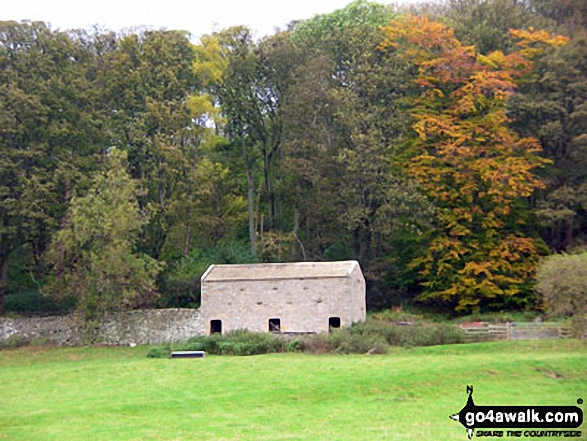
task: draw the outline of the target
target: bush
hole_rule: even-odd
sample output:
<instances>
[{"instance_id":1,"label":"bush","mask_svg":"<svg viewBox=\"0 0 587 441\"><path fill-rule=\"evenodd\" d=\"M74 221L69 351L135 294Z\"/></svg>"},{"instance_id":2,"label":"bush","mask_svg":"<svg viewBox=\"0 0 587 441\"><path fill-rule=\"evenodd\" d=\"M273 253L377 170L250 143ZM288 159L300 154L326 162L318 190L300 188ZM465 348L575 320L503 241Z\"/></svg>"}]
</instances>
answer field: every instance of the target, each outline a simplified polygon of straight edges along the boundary
<instances>
[{"instance_id":1,"label":"bush","mask_svg":"<svg viewBox=\"0 0 587 441\"><path fill-rule=\"evenodd\" d=\"M0 340L0 349L12 349L24 346L26 346L28 342L20 335L18 334L12 334L6 339Z\"/></svg>"},{"instance_id":2,"label":"bush","mask_svg":"<svg viewBox=\"0 0 587 441\"><path fill-rule=\"evenodd\" d=\"M415 323L423 321L423 317L400 309L401 310L386 310L375 313L373 316L375 319L384 321L388 322L392 322Z\"/></svg>"},{"instance_id":3,"label":"bush","mask_svg":"<svg viewBox=\"0 0 587 441\"><path fill-rule=\"evenodd\" d=\"M330 334L322 334L302 336L295 339L288 346L288 348L294 347L296 351L301 351L316 354L334 353L345 354L382 354L387 352L389 348L388 344L382 336L373 334L350 333L348 329L337 330Z\"/></svg>"},{"instance_id":4,"label":"bush","mask_svg":"<svg viewBox=\"0 0 587 441\"><path fill-rule=\"evenodd\" d=\"M76 307L76 299L73 297L67 297L58 302L54 299L46 297L37 291L27 291L18 293L6 295L4 302L4 309L6 314L16 314L24 316L38 316L61 315L71 313Z\"/></svg>"},{"instance_id":5,"label":"bush","mask_svg":"<svg viewBox=\"0 0 587 441\"><path fill-rule=\"evenodd\" d=\"M550 315L557 317L571 316L573 320L573 328L575 336L579 337L583 335L586 327L585 316L587 312L587 253L570 255L558 254L547 257L538 265L537 272L538 290L543 297L545 306Z\"/></svg>"},{"instance_id":6,"label":"bush","mask_svg":"<svg viewBox=\"0 0 587 441\"><path fill-rule=\"evenodd\" d=\"M196 337L189 340L186 344L182 346L181 350L203 350L210 354L217 355L254 355L281 352L284 350L285 341L281 337L267 333L258 333L245 330L238 330L222 334L215 334L204 337Z\"/></svg>"},{"instance_id":7,"label":"bush","mask_svg":"<svg viewBox=\"0 0 587 441\"><path fill-rule=\"evenodd\" d=\"M294 339L287 343L285 348L286 352L292 352L296 353L299 352L303 352L303 347L301 341L298 339Z\"/></svg>"},{"instance_id":8,"label":"bush","mask_svg":"<svg viewBox=\"0 0 587 441\"><path fill-rule=\"evenodd\" d=\"M158 283L160 294L158 306L164 308L180 307L185 308L192 308L200 306L200 278L212 263L219 264L233 264L254 263L258 261L257 257L253 254L247 244L231 242L208 248L200 249L193 249L188 256L179 258L174 261L169 261L165 270L159 278Z\"/></svg>"},{"instance_id":9,"label":"bush","mask_svg":"<svg viewBox=\"0 0 587 441\"><path fill-rule=\"evenodd\" d=\"M464 332L456 326L445 324L434 324L418 323L414 325L400 325L390 322L368 318L366 322L360 323L350 328L335 329L330 333L315 334L298 336L288 342L283 336L266 333L257 333L244 330L233 331L225 334L217 334L195 337L182 344L174 346L174 350L204 351L213 355L230 355L241 356L265 354L279 352L306 352L316 354L332 353L347 354L383 354L388 352L390 346L425 346L445 344L462 343L465 339ZM153 358L160 358L160 353L154 347L147 356ZM170 356L168 351L162 356Z\"/></svg>"},{"instance_id":10,"label":"bush","mask_svg":"<svg viewBox=\"0 0 587 441\"><path fill-rule=\"evenodd\" d=\"M401 346L405 347L463 343L465 339L464 332L456 326L448 324L439 324L419 322L413 325L401 325L383 320L368 318L365 322L357 324L350 328L340 329L328 334L322 334L302 336L295 339L287 345L287 350L294 352L302 351L312 353L325 353L329 352L363 354L367 353L374 354L386 353L390 346Z\"/></svg>"},{"instance_id":11,"label":"bush","mask_svg":"<svg viewBox=\"0 0 587 441\"><path fill-rule=\"evenodd\" d=\"M335 351L337 346L335 341L336 337L333 338L332 334L309 334L307 335L303 335L296 337L287 345L286 350L294 352L305 352L315 354L326 354ZM336 334L346 332L343 330L334 332Z\"/></svg>"},{"instance_id":12,"label":"bush","mask_svg":"<svg viewBox=\"0 0 587 441\"><path fill-rule=\"evenodd\" d=\"M227 339L221 347L221 353L224 355L254 355L281 352L284 342L280 337L265 333L252 333L245 331L237 331L227 334Z\"/></svg>"},{"instance_id":13,"label":"bush","mask_svg":"<svg viewBox=\"0 0 587 441\"><path fill-rule=\"evenodd\" d=\"M343 332L332 333L332 339L335 346L335 352L343 354L363 354L367 353L376 354L382 354L388 352L389 346L383 336L375 334L362 334L347 332Z\"/></svg>"},{"instance_id":14,"label":"bush","mask_svg":"<svg viewBox=\"0 0 587 441\"><path fill-rule=\"evenodd\" d=\"M148 352L146 356L148 358L169 358L170 354L170 350L163 347L152 347Z\"/></svg>"},{"instance_id":15,"label":"bush","mask_svg":"<svg viewBox=\"0 0 587 441\"><path fill-rule=\"evenodd\" d=\"M387 343L392 346L402 346L406 347L419 346L427 346L447 344L461 343L465 341L464 333L461 329L454 325L441 323L429 323L419 322L412 325L401 325L394 323L381 320L368 319L366 322L359 324L352 328L351 332L369 334L379 335L384 338Z\"/></svg>"},{"instance_id":16,"label":"bush","mask_svg":"<svg viewBox=\"0 0 587 441\"><path fill-rule=\"evenodd\" d=\"M192 342L187 343L179 349L177 350L194 351L204 351L205 349L205 345L203 341L196 341Z\"/></svg>"},{"instance_id":17,"label":"bush","mask_svg":"<svg viewBox=\"0 0 587 441\"><path fill-rule=\"evenodd\" d=\"M539 312L530 310L529 311L499 312L495 312L477 313L460 317L454 321L459 323L474 322L485 322L495 324L511 322L530 322L539 317Z\"/></svg>"}]
</instances>

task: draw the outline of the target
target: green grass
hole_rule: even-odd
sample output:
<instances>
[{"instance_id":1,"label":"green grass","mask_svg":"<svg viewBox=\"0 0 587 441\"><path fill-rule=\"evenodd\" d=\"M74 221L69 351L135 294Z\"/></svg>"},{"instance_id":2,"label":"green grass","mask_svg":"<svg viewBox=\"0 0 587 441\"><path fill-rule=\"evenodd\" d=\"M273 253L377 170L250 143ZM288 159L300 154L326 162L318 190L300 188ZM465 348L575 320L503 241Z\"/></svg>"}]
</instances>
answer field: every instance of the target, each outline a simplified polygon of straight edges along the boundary
<instances>
[{"instance_id":1,"label":"green grass","mask_svg":"<svg viewBox=\"0 0 587 441\"><path fill-rule=\"evenodd\" d=\"M474 384L476 403L480 405L575 405L577 398L587 399L587 343L577 341L543 341L539 342L503 342L394 350L386 356L351 355L337 356L315 356L303 354L277 354L248 357L213 357L178 360L144 358L149 348L90 348L56 349L30 347L0 351L0 440L357 440L467 440L463 427L448 418L449 414L459 411L466 402L465 385Z\"/></svg>"}]
</instances>

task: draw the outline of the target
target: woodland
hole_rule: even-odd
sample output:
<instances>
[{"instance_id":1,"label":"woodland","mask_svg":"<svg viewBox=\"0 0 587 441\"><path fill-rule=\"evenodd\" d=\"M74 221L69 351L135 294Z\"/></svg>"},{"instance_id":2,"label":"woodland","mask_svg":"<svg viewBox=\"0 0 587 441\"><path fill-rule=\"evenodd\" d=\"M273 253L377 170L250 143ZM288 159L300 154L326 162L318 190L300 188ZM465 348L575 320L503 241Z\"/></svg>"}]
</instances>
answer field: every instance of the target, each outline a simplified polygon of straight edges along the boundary
<instances>
[{"instance_id":1,"label":"woodland","mask_svg":"<svg viewBox=\"0 0 587 441\"><path fill-rule=\"evenodd\" d=\"M0 311L42 314L78 309L89 319L120 309L163 307L196 307L199 303L199 278L211 263L359 260L367 282L367 303L370 310L410 305L458 314L481 311L541 309L544 301L537 287L537 268L548 255L584 253L587 245L587 3L583 0L456 0L402 7L357 0L340 10L299 22L260 40L243 26L195 38L181 31L143 30L115 33L103 29L58 31L41 22L0 22Z\"/></svg>"}]
</instances>

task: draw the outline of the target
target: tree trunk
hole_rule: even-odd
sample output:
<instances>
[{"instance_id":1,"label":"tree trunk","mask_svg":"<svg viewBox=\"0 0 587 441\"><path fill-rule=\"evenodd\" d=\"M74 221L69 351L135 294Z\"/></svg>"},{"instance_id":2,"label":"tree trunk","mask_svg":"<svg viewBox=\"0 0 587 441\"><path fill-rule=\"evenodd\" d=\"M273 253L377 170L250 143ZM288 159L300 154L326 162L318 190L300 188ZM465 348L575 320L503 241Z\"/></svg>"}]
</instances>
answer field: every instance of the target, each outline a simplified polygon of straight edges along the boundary
<instances>
[{"instance_id":1,"label":"tree trunk","mask_svg":"<svg viewBox=\"0 0 587 441\"><path fill-rule=\"evenodd\" d=\"M265 190L267 194L269 206L269 213L268 226L269 230L273 230L275 227L276 207L276 203L274 191L272 183L271 170L271 163L272 159L268 152L267 148L265 148L264 174Z\"/></svg>"},{"instance_id":2,"label":"tree trunk","mask_svg":"<svg viewBox=\"0 0 587 441\"><path fill-rule=\"evenodd\" d=\"M244 137L241 137L241 142L242 146L244 163L245 167L245 174L247 182L247 194L248 214L249 228L250 248L253 253L256 249L256 237L254 213L254 180L251 172L248 158L248 154Z\"/></svg>"},{"instance_id":3,"label":"tree trunk","mask_svg":"<svg viewBox=\"0 0 587 441\"><path fill-rule=\"evenodd\" d=\"M566 233L564 249L566 249L571 245L573 238L573 218L570 218L567 223L566 228Z\"/></svg>"},{"instance_id":4,"label":"tree trunk","mask_svg":"<svg viewBox=\"0 0 587 441\"><path fill-rule=\"evenodd\" d=\"M187 225L183 253L184 257L187 257L189 253L190 249L191 237L191 232L192 228L191 225Z\"/></svg>"},{"instance_id":5,"label":"tree trunk","mask_svg":"<svg viewBox=\"0 0 587 441\"><path fill-rule=\"evenodd\" d=\"M216 205L216 214L219 222L218 225L218 237L219 241L223 240L225 236L224 226L224 222L221 202L221 196L218 191L218 193L216 193L215 201Z\"/></svg>"},{"instance_id":6,"label":"tree trunk","mask_svg":"<svg viewBox=\"0 0 587 441\"><path fill-rule=\"evenodd\" d=\"M293 235L295 239L299 241L298 237L299 225L299 212L297 208L298 207L294 207L294 222ZM297 255L295 246L292 246L291 254L291 258L294 262L296 259Z\"/></svg>"},{"instance_id":7,"label":"tree trunk","mask_svg":"<svg viewBox=\"0 0 587 441\"><path fill-rule=\"evenodd\" d=\"M302 258L305 262L306 258L306 254L304 246L298 236L299 226L299 220L300 216L297 207L294 210L294 224L293 237L297 242L299 246L301 252ZM295 246L292 246L292 250L291 257L293 261L297 260L295 250Z\"/></svg>"},{"instance_id":8,"label":"tree trunk","mask_svg":"<svg viewBox=\"0 0 587 441\"><path fill-rule=\"evenodd\" d=\"M9 239L7 234L2 234L0 241L0 315L4 310L4 299L8 289L8 278L9 256Z\"/></svg>"},{"instance_id":9,"label":"tree trunk","mask_svg":"<svg viewBox=\"0 0 587 441\"><path fill-rule=\"evenodd\" d=\"M31 249L33 253L34 267L34 271L30 273L38 280L42 278L44 274L44 263L43 256L45 252L47 247L46 230L44 226L40 226L39 228L37 240L31 240L30 243Z\"/></svg>"},{"instance_id":10,"label":"tree trunk","mask_svg":"<svg viewBox=\"0 0 587 441\"><path fill-rule=\"evenodd\" d=\"M67 178L65 183L64 206L66 207L66 211L61 220L60 225L60 229L63 230L67 226L68 222L68 214L67 209L68 209L71 198L72 191L71 186L71 181ZM58 257L58 261L56 271L56 277L59 282L61 282L63 275L65 256L65 248L62 242L59 246Z\"/></svg>"},{"instance_id":11,"label":"tree trunk","mask_svg":"<svg viewBox=\"0 0 587 441\"><path fill-rule=\"evenodd\" d=\"M271 231L273 224L273 214L272 197L272 193L270 179L270 169L268 149L267 146L264 146L264 160L263 167L264 177L265 191L267 195L269 203L269 217L268 222L269 228Z\"/></svg>"}]
</instances>

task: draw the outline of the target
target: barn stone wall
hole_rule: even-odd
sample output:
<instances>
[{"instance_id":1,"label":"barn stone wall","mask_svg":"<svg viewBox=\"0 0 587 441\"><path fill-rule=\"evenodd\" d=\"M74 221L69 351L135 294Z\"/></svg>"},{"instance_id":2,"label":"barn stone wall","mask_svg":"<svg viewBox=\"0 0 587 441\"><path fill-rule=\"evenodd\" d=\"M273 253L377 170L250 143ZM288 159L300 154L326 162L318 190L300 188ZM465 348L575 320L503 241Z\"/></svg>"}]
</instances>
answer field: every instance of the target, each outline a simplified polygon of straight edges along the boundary
<instances>
[{"instance_id":1,"label":"barn stone wall","mask_svg":"<svg viewBox=\"0 0 587 441\"><path fill-rule=\"evenodd\" d=\"M352 320L353 323L363 321L366 319L366 286L365 279L357 263L347 279L347 282L349 286L349 290L352 294L351 306Z\"/></svg>"},{"instance_id":2,"label":"barn stone wall","mask_svg":"<svg viewBox=\"0 0 587 441\"><path fill-rule=\"evenodd\" d=\"M204 327L200 310L188 309L165 309L161 310L143 310L123 312L105 317L99 325L94 339L94 343L110 345L151 344L168 343L187 340L191 337L204 334ZM21 342L42 341L59 345L73 346L82 344L86 341L81 317L74 315L59 317L31 318L0 318L0 342L14 341Z\"/></svg>"},{"instance_id":3,"label":"barn stone wall","mask_svg":"<svg viewBox=\"0 0 587 441\"><path fill-rule=\"evenodd\" d=\"M358 299L353 299L357 291L351 290L353 281L349 278L331 277L327 278L315 278L271 280L250 280L202 283L202 302L205 320L206 332L210 334L210 320L222 320L222 332L238 329L245 329L258 332L267 332L269 328L269 319L279 318L281 332L327 332L329 328L329 317L340 317L340 325L344 327L365 319L364 288L362 292L362 302Z\"/></svg>"}]
</instances>

